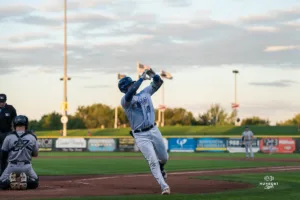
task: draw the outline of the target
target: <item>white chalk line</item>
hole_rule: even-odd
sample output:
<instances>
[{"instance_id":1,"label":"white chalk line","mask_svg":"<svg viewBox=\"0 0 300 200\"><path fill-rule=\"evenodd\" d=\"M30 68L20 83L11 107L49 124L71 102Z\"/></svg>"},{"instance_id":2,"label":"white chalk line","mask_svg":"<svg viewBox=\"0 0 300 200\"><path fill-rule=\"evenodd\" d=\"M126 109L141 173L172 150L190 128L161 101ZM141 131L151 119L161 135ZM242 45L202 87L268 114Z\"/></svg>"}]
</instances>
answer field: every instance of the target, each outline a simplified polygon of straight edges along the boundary
<instances>
[{"instance_id":1,"label":"white chalk line","mask_svg":"<svg viewBox=\"0 0 300 200\"><path fill-rule=\"evenodd\" d=\"M257 170L264 170L276 172L277 171L285 171L300 170L300 167L290 166L279 166L277 167L268 167L248 168L240 168L234 169L214 170L209 170L197 171L177 172L169 172L168 175L178 175L197 174L207 174L217 172L224 172L222 173L231 172L241 172ZM82 179L78 179L74 181L74 182L88 184L84 181L106 180L108 179L125 178L130 178L143 177L152 176L152 174L137 174L135 175L121 175L102 177L88 178ZM69 182L73 182L73 181L66 181Z\"/></svg>"},{"instance_id":2,"label":"white chalk line","mask_svg":"<svg viewBox=\"0 0 300 200\"><path fill-rule=\"evenodd\" d=\"M281 171L287 171L300 170L300 167L296 167L292 168L288 168L284 169L285 168L281 169L275 169L269 171L276 171L274 172Z\"/></svg>"},{"instance_id":3,"label":"white chalk line","mask_svg":"<svg viewBox=\"0 0 300 200\"><path fill-rule=\"evenodd\" d=\"M91 185L91 184L86 182L80 181L74 181L80 184L87 185Z\"/></svg>"}]
</instances>

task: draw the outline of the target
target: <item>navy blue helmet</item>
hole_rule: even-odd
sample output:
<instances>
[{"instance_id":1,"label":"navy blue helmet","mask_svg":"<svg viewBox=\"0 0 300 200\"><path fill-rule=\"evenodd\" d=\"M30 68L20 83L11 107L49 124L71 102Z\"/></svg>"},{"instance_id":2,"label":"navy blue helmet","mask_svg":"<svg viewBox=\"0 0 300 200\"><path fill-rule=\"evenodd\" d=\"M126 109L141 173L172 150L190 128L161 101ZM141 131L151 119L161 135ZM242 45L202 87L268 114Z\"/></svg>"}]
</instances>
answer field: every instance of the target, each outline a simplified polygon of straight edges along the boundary
<instances>
[{"instance_id":1,"label":"navy blue helmet","mask_svg":"<svg viewBox=\"0 0 300 200\"><path fill-rule=\"evenodd\" d=\"M121 79L120 78L118 85L119 89L122 93L126 93L128 89L128 85L129 86L135 82L137 81L133 81L130 77L125 77Z\"/></svg>"},{"instance_id":2,"label":"navy blue helmet","mask_svg":"<svg viewBox=\"0 0 300 200\"><path fill-rule=\"evenodd\" d=\"M28 118L26 116L22 115L19 115L15 117L13 123L14 128L16 128L18 126L25 126L27 130L28 124Z\"/></svg>"}]
</instances>

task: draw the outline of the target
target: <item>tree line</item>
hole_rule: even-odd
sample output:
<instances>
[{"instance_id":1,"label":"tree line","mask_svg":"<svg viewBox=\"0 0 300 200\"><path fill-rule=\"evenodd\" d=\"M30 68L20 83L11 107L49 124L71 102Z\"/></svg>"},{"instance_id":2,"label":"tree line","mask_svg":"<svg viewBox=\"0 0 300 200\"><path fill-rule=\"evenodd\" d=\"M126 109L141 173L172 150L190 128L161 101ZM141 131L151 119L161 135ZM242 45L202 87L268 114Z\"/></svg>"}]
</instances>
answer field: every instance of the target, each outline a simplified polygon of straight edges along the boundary
<instances>
[{"instance_id":1,"label":"tree line","mask_svg":"<svg viewBox=\"0 0 300 200\"><path fill-rule=\"evenodd\" d=\"M276 123L277 126L285 126L296 125L300 126L300 114L296 114L294 117L285 121L281 121Z\"/></svg>"},{"instance_id":2,"label":"tree line","mask_svg":"<svg viewBox=\"0 0 300 200\"><path fill-rule=\"evenodd\" d=\"M201 125L209 125L213 126L226 125L234 125L236 118L236 111L226 112L225 109L218 104L213 104L206 112L202 113L195 117L191 112L183 108L167 108L165 111L165 126L186 125L184 126L194 125L192 126ZM104 104L99 103L87 106L79 106L74 114L75 115L68 115L68 129L82 129L107 128L114 128L115 112L115 108L109 106ZM30 120L29 125L30 128L37 131L48 130L62 130L62 125L60 119L62 115L56 112L53 112L48 114L43 115L40 120ZM269 121L266 119L262 119L259 117L253 117L251 118L243 119L241 123L243 125L269 125ZM125 114L122 108L118 106L118 127L128 127L129 123ZM155 110L156 116L156 120L158 115L158 110ZM293 120L290 122L294 122ZM300 114L299 119L300 121Z\"/></svg>"}]
</instances>

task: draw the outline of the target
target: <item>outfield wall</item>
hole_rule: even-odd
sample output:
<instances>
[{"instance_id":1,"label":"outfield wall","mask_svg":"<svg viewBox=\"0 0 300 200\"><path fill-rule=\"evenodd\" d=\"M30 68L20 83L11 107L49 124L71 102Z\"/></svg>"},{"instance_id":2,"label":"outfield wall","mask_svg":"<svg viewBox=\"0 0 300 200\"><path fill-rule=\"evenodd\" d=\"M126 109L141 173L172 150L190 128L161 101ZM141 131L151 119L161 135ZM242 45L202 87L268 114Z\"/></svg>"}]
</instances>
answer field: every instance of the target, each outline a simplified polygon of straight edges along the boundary
<instances>
[{"instance_id":1,"label":"outfield wall","mask_svg":"<svg viewBox=\"0 0 300 200\"><path fill-rule=\"evenodd\" d=\"M47 152L80 152L84 151L93 152L137 152L139 151L132 137L59 137L38 137L40 151ZM241 138L236 136L226 136L228 137L220 136L194 137L164 137L164 142L166 147L169 152L221 152L238 153L245 152L245 148L241 148ZM278 153L290 154L293 153L300 153L300 138L286 136L282 137L275 136L275 137L265 136L267 137L258 137L252 142L253 152L269 153L271 148L267 143L267 139L272 139L272 153Z\"/></svg>"}]
</instances>

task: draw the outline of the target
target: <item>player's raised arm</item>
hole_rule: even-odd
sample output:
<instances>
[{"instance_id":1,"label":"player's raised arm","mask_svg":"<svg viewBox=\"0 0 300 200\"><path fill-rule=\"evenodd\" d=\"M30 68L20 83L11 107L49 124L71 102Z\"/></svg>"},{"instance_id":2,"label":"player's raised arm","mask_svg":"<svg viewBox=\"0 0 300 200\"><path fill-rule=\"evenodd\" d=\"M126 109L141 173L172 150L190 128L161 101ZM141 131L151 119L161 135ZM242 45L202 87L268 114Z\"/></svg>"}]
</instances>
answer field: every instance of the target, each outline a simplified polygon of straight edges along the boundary
<instances>
[{"instance_id":1,"label":"player's raised arm","mask_svg":"<svg viewBox=\"0 0 300 200\"><path fill-rule=\"evenodd\" d=\"M131 102L131 101L133 97L134 96L141 85L144 79L141 77L138 81L134 82L132 86L129 88L125 95L125 98L126 102Z\"/></svg>"},{"instance_id":2,"label":"player's raised arm","mask_svg":"<svg viewBox=\"0 0 300 200\"><path fill-rule=\"evenodd\" d=\"M146 72L144 72L141 76L141 78L140 79L136 81L131 81L133 80L129 77L125 77L120 80L118 84L118 86L121 92L126 94L125 95L122 99L121 102L121 103L123 107L128 107L130 104L134 95L135 95L137 91L141 85L144 79L145 81L146 77Z\"/></svg>"},{"instance_id":3,"label":"player's raised arm","mask_svg":"<svg viewBox=\"0 0 300 200\"><path fill-rule=\"evenodd\" d=\"M155 74L152 78L153 80L150 85L151 86L146 87L143 91L150 94L151 95L152 95L160 88L163 83L163 81L159 75L157 74Z\"/></svg>"}]
</instances>

